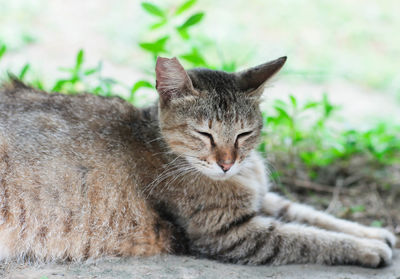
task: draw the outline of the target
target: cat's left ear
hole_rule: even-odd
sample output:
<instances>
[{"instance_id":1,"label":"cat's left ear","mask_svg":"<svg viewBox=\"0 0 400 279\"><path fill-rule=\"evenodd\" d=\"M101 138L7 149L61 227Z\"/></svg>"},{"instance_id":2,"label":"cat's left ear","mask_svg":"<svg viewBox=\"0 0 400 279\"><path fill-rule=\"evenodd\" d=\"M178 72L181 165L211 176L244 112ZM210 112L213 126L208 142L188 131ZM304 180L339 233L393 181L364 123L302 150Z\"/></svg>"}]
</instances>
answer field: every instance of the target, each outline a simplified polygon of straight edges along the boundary
<instances>
[{"instance_id":1,"label":"cat's left ear","mask_svg":"<svg viewBox=\"0 0 400 279\"><path fill-rule=\"evenodd\" d=\"M158 57L156 64L156 88L160 96L160 100L163 104L167 104L175 99L186 96L194 95L196 92L193 87L191 80L187 73L179 62L175 57L171 59L160 57Z\"/></svg>"},{"instance_id":2,"label":"cat's left ear","mask_svg":"<svg viewBox=\"0 0 400 279\"><path fill-rule=\"evenodd\" d=\"M260 65L237 73L235 73L239 87L242 91L247 93L253 96L259 96L263 93L264 87L267 81L281 69L287 60L286 56L277 59Z\"/></svg>"}]
</instances>

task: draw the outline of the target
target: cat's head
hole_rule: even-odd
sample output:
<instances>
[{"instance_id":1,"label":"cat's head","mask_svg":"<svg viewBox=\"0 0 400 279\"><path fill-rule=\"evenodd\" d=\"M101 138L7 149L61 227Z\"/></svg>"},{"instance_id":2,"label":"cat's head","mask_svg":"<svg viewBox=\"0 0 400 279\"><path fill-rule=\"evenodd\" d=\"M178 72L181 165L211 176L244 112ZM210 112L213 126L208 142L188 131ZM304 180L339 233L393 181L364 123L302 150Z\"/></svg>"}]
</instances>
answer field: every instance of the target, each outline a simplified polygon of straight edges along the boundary
<instances>
[{"instance_id":1,"label":"cat's head","mask_svg":"<svg viewBox=\"0 0 400 279\"><path fill-rule=\"evenodd\" d=\"M286 60L285 57L236 73L230 73L198 68L185 71L176 58L169 59L158 57L156 68L157 83L156 87L159 94L159 115L161 132L170 149L180 156L185 158L190 166L211 178L219 180L226 179L238 173L252 150L257 146L262 126L262 119L259 107L259 100L267 80L281 69Z\"/></svg>"}]
</instances>

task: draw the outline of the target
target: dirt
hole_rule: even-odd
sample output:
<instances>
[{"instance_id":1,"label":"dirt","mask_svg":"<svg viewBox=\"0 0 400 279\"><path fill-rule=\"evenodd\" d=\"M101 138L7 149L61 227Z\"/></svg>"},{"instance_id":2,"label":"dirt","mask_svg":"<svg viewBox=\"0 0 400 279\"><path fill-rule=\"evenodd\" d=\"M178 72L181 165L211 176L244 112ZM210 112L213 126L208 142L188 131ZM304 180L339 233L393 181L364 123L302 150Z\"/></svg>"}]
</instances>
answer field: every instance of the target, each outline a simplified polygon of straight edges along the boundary
<instances>
[{"instance_id":1,"label":"dirt","mask_svg":"<svg viewBox=\"0 0 400 279\"><path fill-rule=\"evenodd\" d=\"M335 162L328 167L313 169L317 174L316 179L310 180L307 169L299 160L292 160L286 156L270 156L269 165L273 166L271 170L279 171L279 176L272 179L273 191L279 192L293 201L310 205L318 210L327 212L339 218L351 220L369 226L385 227L399 236L400 232L400 184L400 166L396 165L381 166L370 162L366 156L355 156L349 160ZM399 240L396 248L400 248Z\"/></svg>"}]
</instances>

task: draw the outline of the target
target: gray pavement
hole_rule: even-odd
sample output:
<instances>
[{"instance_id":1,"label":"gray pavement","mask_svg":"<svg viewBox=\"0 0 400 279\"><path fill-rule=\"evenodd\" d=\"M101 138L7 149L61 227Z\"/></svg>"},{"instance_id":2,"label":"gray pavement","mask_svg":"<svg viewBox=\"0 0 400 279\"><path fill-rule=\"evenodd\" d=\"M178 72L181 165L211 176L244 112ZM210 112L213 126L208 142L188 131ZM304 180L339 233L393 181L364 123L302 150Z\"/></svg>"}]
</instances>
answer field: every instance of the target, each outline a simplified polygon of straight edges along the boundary
<instances>
[{"instance_id":1,"label":"gray pavement","mask_svg":"<svg viewBox=\"0 0 400 279\"><path fill-rule=\"evenodd\" d=\"M39 266L11 264L0 266L0 278L25 279L49 279L92 278L110 278L114 279L147 278L202 278L206 279L227 278L231 279L238 278L257 278L290 279L294 278L299 279L305 278L332 279L363 279L367 278L386 279L400 279L400 250L396 250L393 263L388 267L380 269L372 269L353 266L333 266L311 265L291 265L274 267L268 266L244 266L218 263L218 262L188 257L168 256L157 257L142 259L127 259L111 258L83 264L71 264L67 265L49 264Z\"/></svg>"}]
</instances>

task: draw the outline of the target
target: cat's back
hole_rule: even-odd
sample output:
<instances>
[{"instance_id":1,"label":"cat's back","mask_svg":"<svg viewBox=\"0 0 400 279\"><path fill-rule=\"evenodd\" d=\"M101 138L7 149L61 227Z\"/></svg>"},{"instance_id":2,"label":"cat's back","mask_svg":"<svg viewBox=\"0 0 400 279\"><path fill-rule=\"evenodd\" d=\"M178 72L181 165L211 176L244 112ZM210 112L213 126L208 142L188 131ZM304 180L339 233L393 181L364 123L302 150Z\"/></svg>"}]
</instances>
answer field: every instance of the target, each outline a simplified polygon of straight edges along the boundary
<instances>
[{"instance_id":1,"label":"cat's back","mask_svg":"<svg viewBox=\"0 0 400 279\"><path fill-rule=\"evenodd\" d=\"M101 148L109 149L111 144L115 151L124 146L128 142L138 145L138 149L145 142L157 136L157 123L154 109L140 110L118 97L107 98L90 94L68 95L56 93L48 93L32 89L18 81L14 81L0 87L0 135L12 141L14 145L37 150L45 149L54 150L56 144L60 148L82 147L87 151L101 145L100 149L95 151L101 152Z\"/></svg>"},{"instance_id":2,"label":"cat's back","mask_svg":"<svg viewBox=\"0 0 400 279\"><path fill-rule=\"evenodd\" d=\"M3 124L7 123L15 129L16 125L29 122L33 126L39 126L45 122L50 125L51 120L61 120L77 128L82 127L87 123L101 125L105 125L108 123L140 121L140 111L128 103L117 97L111 98L107 98L90 94L67 95L56 93L48 93L30 88L15 80L0 87L0 116ZM97 127L92 125L91 128ZM45 131L45 128L40 131Z\"/></svg>"}]
</instances>

